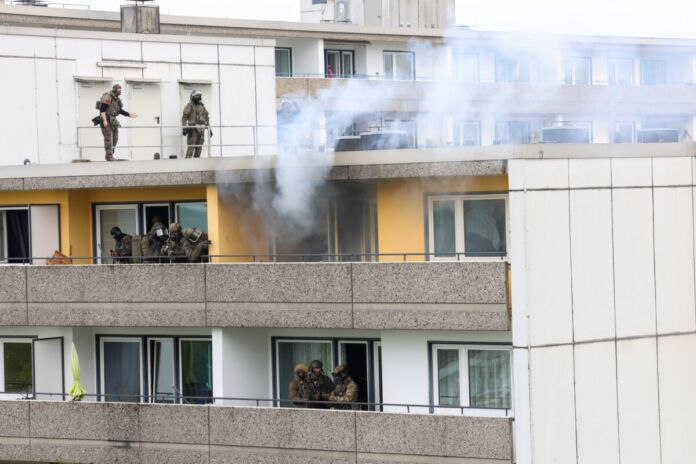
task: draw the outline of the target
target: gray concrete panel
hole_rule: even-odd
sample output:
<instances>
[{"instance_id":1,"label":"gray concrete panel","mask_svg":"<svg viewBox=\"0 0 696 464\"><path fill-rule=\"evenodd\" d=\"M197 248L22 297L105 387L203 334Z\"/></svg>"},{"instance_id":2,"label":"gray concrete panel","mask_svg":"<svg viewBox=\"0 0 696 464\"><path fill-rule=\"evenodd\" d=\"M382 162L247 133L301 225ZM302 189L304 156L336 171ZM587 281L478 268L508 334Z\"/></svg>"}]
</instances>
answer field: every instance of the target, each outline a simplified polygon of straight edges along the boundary
<instances>
[{"instance_id":1,"label":"gray concrete panel","mask_svg":"<svg viewBox=\"0 0 696 464\"><path fill-rule=\"evenodd\" d=\"M435 305L415 304L373 304L355 303L354 308L354 329L405 329L428 330L487 330L505 331L510 330L510 317L505 304L486 304L482 305L468 304L439 304Z\"/></svg>"},{"instance_id":2,"label":"gray concrete panel","mask_svg":"<svg viewBox=\"0 0 696 464\"><path fill-rule=\"evenodd\" d=\"M346 411L263 408L218 407L210 408L210 444L219 445L272 448L309 449L333 451L355 451L355 413Z\"/></svg>"},{"instance_id":3,"label":"gray concrete panel","mask_svg":"<svg viewBox=\"0 0 696 464\"><path fill-rule=\"evenodd\" d=\"M26 272L27 266L9 265L2 265L0 268L0 302L6 303L13 302L26 302Z\"/></svg>"},{"instance_id":4,"label":"gray concrete panel","mask_svg":"<svg viewBox=\"0 0 696 464\"><path fill-rule=\"evenodd\" d=\"M6 462L29 461L31 456L30 451L30 438L8 438L0 437L0 461Z\"/></svg>"},{"instance_id":5,"label":"gray concrete panel","mask_svg":"<svg viewBox=\"0 0 696 464\"><path fill-rule=\"evenodd\" d=\"M29 402L7 401L0 401L0 437L29 437Z\"/></svg>"},{"instance_id":6,"label":"gray concrete panel","mask_svg":"<svg viewBox=\"0 0 696 464\"><path fill-rule=\"evenodd\" d=\"M99 326L122 327L202 327L206 326L205 303L113 303L61 302L59 303L29 303L28 314L28 325L35 326ZM0 304L0 321L2 308Z\"/></svg>"},{"instance_id":7,"label":"gray concrete panel","mask_svg":"<svg viewBox=\"0 0 696 464\"><path fill-rule=\"evenodd\" d=\"M496 459L463 458L424 456L416 456L385 454L374 454L358 453L356 463L359 464L509 464L513 461L509 459L500 460Z\"/></svg>"},{"instance_id":8,"label":"gray concrete panel","mask_svg":"<svg viewBox=\"0 0 696 464\"><path fill-rule=\"evenodd\" d=\"M204 302L204 269L201 265L178 264L150 265L112 265L32 266L27 268L27 290L28 300L34 302Z\"/></svg>"},{"instance_id":9,"label":"gray concrete panel","mask_svg":"<svg viewBox=\"0 0 696 464\"><path fill-rule=\"evenodd\" d=\"M27 303L0 303L0 326L24 326L28 325L27 307Z\"/></svg>"},{"instance_id":10,"label":"gray concrete panel","mask_svg":"<svg viewBox=\"0 0 696 464\"><path fill-rule=\"evenodd\" d=\"M38 440L32 439L31 448L31 461L43 463L48 462L62 462L78 464L140 464L140 448L138 443L122 442L73 441L69 440Z\"/></svg>"},{"instance_id":11,"label":"gray concrete panel","mask_svg":"<svg viewBox=\"0 0 696 464\"><path fill-rule=\"evenodd\" d=\"M140 464L209 464L210 460L209 453L207 445L168 445L145 443L141 443L140 454Z\"/></svg>"},{"instance_id":12,"label":"gray concrete panel","mask_svg":"<svg viewBox=\"0 0 696 464\"><path fill-rule=\"evenodd\" d=\"M208 408L188 405L164 405L144 404L139 407L140 421L140 441L145 442L189 444L208 444Z\"/></svg>"},{"instance_id":13,"label":"gray concrete panel","mask_svg":"<svg viewBox=\"0 0 696 464\"><path fill-rule=\"evenodd\" d=\"M492 303L505 304L507 299L505 262L480 262L458 263L426 262L424 263L363 263L353 264L353 297L355 303Z\"/></svg>"},{"instance_id":14,"label":"gray concrete panel","mask_svg":"<svg viewBox=\"0 0 696 464\"><path fill-rule=\"evenodd\" d=\"M274 327L291 328L352 328L353 320L352 307L350 303L207 303L207 323L209 327L263 327L270 328Z\"/></svg>"},{"instance_id":15,"label":"gray concrete panel","mask_svg":"<svg viewBox=\"0 0 696 464\"><path fill-rule=\"evenodd\" d=\"M211 446L211 464L235 464L239 463L250 464L355 464L355 452L349 452L283 449L261 448L236 447Z\"/></svg>"},{"instance_id":16,"label":"gray concrete panel","mask_svg":"<svg viewBox=\"0 0 696 464\"><path fill-rule=\"evenodd\" d=\"M499 160L494 161L460 162L422 163L418 164L414 163L349 166L349 178L354 179L375 179L398 178L431 177L454 176L468 176L501 175L506 173L506 162Z\"/></svg>"},{"instance_id":17,"label":"gray concrete panel","mask_svg":"<svg viewBox=\"0 0 696 464\"><path fill-rule=\"evenodd\" d=\"M40 438L117 441L126 442L135 442L139 440L139 404L113 403L65 402L55 402L33 401L30 406L31 436ZM71 459L51 459L55 461L71 461Z\"/></svg>"},{"instance_id":18,"label":"gray concrete panel","mask_svg":"<svg viewBox=\"0 0 696 464\"><path fill-rule=\"evenodd\" d=\"M351 299L350 274L350 265L330 263L303 263L297 264L269 263L264 264L208 265L206 274L207 298L209 302L268 302L349 303Z\"/></svg>"},{"instance_id":19,"label":"gray concrete panel","mask_svg":"<svg viewBox=\"0 0 696 464\"><path fill-rule=\"evenodd\" d=\"M362 413L357 415L356 426L358 452L436 456L445 456L490 459L510 459L512 442L510 418L492 418L376 413Z\"/></svg>"}]
</instances>

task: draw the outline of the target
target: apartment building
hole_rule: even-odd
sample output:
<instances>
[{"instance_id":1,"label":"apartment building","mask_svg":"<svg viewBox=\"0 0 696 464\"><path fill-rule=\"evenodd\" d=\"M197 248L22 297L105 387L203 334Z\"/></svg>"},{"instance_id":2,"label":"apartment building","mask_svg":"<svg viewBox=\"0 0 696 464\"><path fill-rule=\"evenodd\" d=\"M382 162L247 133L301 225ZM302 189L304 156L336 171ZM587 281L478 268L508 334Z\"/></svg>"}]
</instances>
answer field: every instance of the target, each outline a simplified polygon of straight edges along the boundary
<instances>
[{"instance_id":1,"label":"apartment building","mask_svg":"<svg viewBox=\"0 0 696 464\"><path fill-rule=\"evenodd\" d=\"M690 94L696 42L623 38L548 38L354 21L309 24L161 17L161 34L123 34L117 14L0 5L0 64L0 78L17 113L0 115L0 262L0 462L229 462L680 463L696 456L690 425L695 412L696 368L690 357L696 348L693 123ZM156 218L206 230L211 241L209 262L198 264L113 264L110 228L116 225L131 235L144 235ZM345 362L359 387L358 403L349 411L295 408L287 395L295 364L318 359L329 369ZM95 100L114 83L123 84L125 106L141 116L125 123L116 156L128 162L104 163L98 128L91 127ZM185 159L179 112L193 89L202 90L214 133L200 159ZM80 358L80 378L88 394L79 402L70 401L72 345ZM69 257L70 264L52 264L55 250ZM626 124L619 140L616 120Z\"/></svg>"}]
</instances>

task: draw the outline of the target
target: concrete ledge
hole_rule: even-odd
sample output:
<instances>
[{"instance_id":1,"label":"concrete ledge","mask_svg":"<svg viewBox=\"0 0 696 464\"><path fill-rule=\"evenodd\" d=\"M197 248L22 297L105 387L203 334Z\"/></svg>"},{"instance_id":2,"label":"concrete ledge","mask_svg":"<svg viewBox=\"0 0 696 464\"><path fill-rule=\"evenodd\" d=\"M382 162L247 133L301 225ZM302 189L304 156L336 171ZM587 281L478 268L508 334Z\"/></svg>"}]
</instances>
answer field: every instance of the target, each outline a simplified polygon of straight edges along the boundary
<instances>
[{"instance_id":1,"label":"concrete ledge","mask_svg":"<svg viewBox=\"0 0 696 464\"><path fill-rule=\"evenodd\" d=\"M437 457L433 456L415 456L403 455L381 454L357 453L357 464L510 464L510 460L467 458Z\"/></svg>"},{"instance_id":2,"label":"concrete ledge","mask_svg":"<svg viewBox=\"0 0 696 464\"><path fill-rule=\"evenodd\" d=\"M28 325L27 303L0 303L0 326L24 326Z\"/></svg>"},{"instance_id":3,"label":"concrete ledge","mask_svg":"<svg viewBox=\"0 0 696 464\"><path fill-rule=\"evenodd\" d=\"M102 440L112 442L135 442L139 440L139 404L114 403L75 403L33 401L30 405L31 438L38 438L92 440Z\"/></svg>"},{"instance_id":4,"label":"concrete ledge","mask_svg":"<svg viewBox=\"0 0 696 464\"><path fill-rule=\"evenodd\" d=\"M206 275L207 299L211 302L269 302L286 303L290 302L323 303L351 303L350 272L350 264L316 263L285 264L281 263L270 263L268 264L208 265Z\"/></svg>"},{"instance_id":5,"label":"concrete ledge","mask_svg":"<svg viewBox=\"0 0 696 464\"><path fill-rule=\"evenodd\" d=\"M22 461L30 461L30 452L31 450L29 438L8 438L0 437L0 461L7 461L11 462Z\"/></svg>"},{"instance_id":6,"label":"concrete ledge","mask_svg":"<svg viewBox=\"0 0 696 464\"><path fill-rule=\"evenodd\" d=\"M483 303L504 304L507 298L504 262L478 262L456 263L429 262L425 263L353 263L353 298L355 303Z\"/></svg>"},{"instance_id":7,"label":"concrete ledge","mask_svg":"<svg viewBox=\"0 0 696 464\"><path fill-rule=\"evenodd\" d=\"M208 408L183 405L159 405L149 404L139 406L140 440L145 442L191 444L208 444Z\"/></svg>"},{"instance_id":8,"label":"concrete ledge","mask_svg":"<svg viewBox=\"0 0 696 464\"><path fill-rule=\"evenodd\" d=\"M308 449L331 451L355 451L356 447L354 431L355 427L355 413L346 411L231 407L212 407L210 411L210 445L220 445L267 448Z\"/></svg>"},{"instance_id":9,"label":"concrete ledge","mask_svg":"<svg viewBox=\"0 0 696 464\"><path fill-rule=\"evenodd\" d=\"M210 459L210 464L236 464L240 463L251 464L355 464L355 452L344 452L309 450L280 449L266 448L240 447L211 446Z\"/></svg>"},{"instance_id":10,"label":"concrete ledge","mask_svg":"<svg viewBox=\"0 0 696 464\"><path fill-rule=\"evenodd\" d=\"M88 440L83 441L43 439L31 439L31 462L62 462L82 464L112 463L135 464L140 462L140 451L138 443ZM67 422L64 427L70 427Z\"/></svg>"},{"instance_id":11,"label":"concrete ledge","mask_svg":"<svg viewBox=\"0 0 696 464\"><path fill-rule=\"evenodd\" d=\"M0 268L0 302L6 303L25 302L27 301L26 294L26 286L27 278L26 271L27 267L20 265L2 265Z\"/></svg>"},{"instance_id":12,"label":"concrete ledge","mask_svg":"<svg viewBox=\"0 0 696 464\"><path fill-rule=\"evenodd\" d=\"M207 324L211 327L254 327L309 328L353 328L353 312L351 303L212 303L207 303Z\"/></svg>"},{"instance_id":13,"label":"concrete ledge","mask_svg":"<svg viewBox=\"0 0 696 464\"><path fill-rule=\"evenodd\" d=\"M349 166L349 179L383 179L425 177L470 176L501 175L507 173L506 161L499 160L497 161L461 162L424 163L394 164Z\"/></svg>"},{"instance_id":14,"label":"concrete ledge","mask_svg":"<svg viewBox=\"0 0 696 464\"><path fill-rule=\"evenodd\" d=\"M376 304L354 303L354 329L407 329L430 330L491 330L506 331L510 330L510 319L506 304L442 304L434 305L412 304Z\"/></svg>"},{"instance_id":15,"label":"concrete ledge","mask_svg":"<svg viewBox=\"0 0 696 464\"><path fill-rule=\"evenodd\" d=\"M30 422L29 413L29 402L5 401L0 401L0 437L11 437L15 438L24 437L29 437L29 426ZM1 450L3 445L0 445Z\"/></svg>"},{"instance_id":16,"label":"concrete ledge","mask_svg":"<svg viewBox=\"0 0 696 464\"><path fill-rule=\"evenodd\" d=\"M103 326L126 327L206 327L206 311L204 302L192 303L113 303L59 302L57 303L28 303L28 325L33 326Z\"/></svg>"},{"instance_id":17,"label":"concrete ledge","mask_svg":"<svg viewBox=\"0 0 696 464\"><path fill-rule=\"evenodd\" d=\"M356 426L358 452L416 455L427 456L442 456L510 460L512 443L510 420L503 418L464 417L375 413L357 414Z\"/></svg>"},{"instance_id":18,"label":"concrete ledge","mask_svg":"<svg viewBox=\"0 0 696 464\"><path fill-rule=\"evenodd\" d=\"M176 445L168 444L168 445L149 443L141 443L140 454L141 456L140 463L145 464L210 464L209 445Z\"/></svg>"}]
</instances>

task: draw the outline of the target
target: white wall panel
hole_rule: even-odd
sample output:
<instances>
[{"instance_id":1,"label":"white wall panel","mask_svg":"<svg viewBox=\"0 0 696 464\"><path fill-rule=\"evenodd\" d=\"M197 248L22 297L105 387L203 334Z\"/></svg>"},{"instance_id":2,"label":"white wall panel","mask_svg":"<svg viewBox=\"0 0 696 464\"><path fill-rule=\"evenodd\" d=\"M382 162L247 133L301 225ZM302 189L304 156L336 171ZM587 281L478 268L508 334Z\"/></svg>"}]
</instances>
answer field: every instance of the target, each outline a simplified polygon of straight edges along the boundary
<instances>
[{"instance_id":1,"label":"white wall panel","mask_svg":"<svg viewBox=\"0 0 696 464\"><path fill-rule=\"evenodd\" d=\"M511 274L516 277L511 279L512 311L512 333L514 346L528 346L529 342L528 310L527 305L527 283L526 262L525 193L521 192L511 192L509 197L510 245L510 252Z\"/></svg>"},{"instance_id":2,"label":"white wall panel","mask_svg":"<svg viewBox=\"0 0 696 464\"><path fill-rule=\"evenodd\" d=\"M24 158L36 162L38 153L36 115L37 108L36 95L34 59L0 57L0 70L12 70L12 72L0 72L0 88L5 89L5 106L13 111L0 111L0 127L4 136L0 138L0 156L3 164L22 164Z\"/></svg>"},{"instance_id":3,"label":"white wall panel","mask_svg":"<svg viewBox=\"0 0 696 464\"><path fill-rule=\"evenodd\" d=\"M532 349L530 357L531 412L533 464L570 464L576 462L575 417L573 382L573 346L559 346L557 347Z\"/></svg>"},{"instance_id":4,"label":"white wall panel","mask_svg":"<svg viewBox=\"0 0 696 464\"><path fill-rule=\"evenodd\" d=\"M612 167L612 185L616 187L652 186L652 159L648 158L629 158L625 159L617 158L611 159Z\"/></svg>"},{"instance_id":5,"label":"white wall panel","mask_svg":"<svg viewBox=\"0 0 696 464\"><path fill-rule=\"evenodd\" d=\"M659 417L656 342L654 338L621 340L617 341L617 362L619 430L621 461L627 463L660 463Z\"/></svg>"},{"instance_id":6,"label":"white wall panel","mask_svg":"<svg viewBox=\"0 0 696 464\"><path fill-rule=\"evenodd\" d=\"M77 140L77 132L76 125L78 110L76 88L76 84L74 78L76 68L75 61L57 60L57 96L59 108L58 118L59 132L59 136L61 144L76 144ZM60 156L63 161L70 160Z\"/></svg>"},{"instance_id":7,"label":"white wall panel","mask_svg":"<svg viewBox=\"0 0 696 464\"><path fill-rule=\"evenodd\" d=\"M264 67L258 67L256 70L256 94L257 122L259 126L276 126L276 94L275 85L276 81L274 68Z\"/></svg>"},{"instance_id":8,"label":"white wall panel","mask_svg":"<svg viewBox=\"0 0 696 464\"><path fill-rule=\"evenodd\" d=\"M526 196L526 232L527 236L526 261L528 291L527 300L529 319L530 341L532 345L572 342L571 288L570 283L571 266L570 262L569 199L567 191L544 191L542 192L528 192Z\"/></svg>"},{"instance_id":9,"label":"white wall panel","mask_svg":"<svg viewBox=\"0 0 696 464\"><path fill-rule=\"evenodd\" d=\"M218 59L217 50L217 45L211 44L212 45L202 44L181 44L181 58L184 63L217 63Z\"/></svg>"},{"instance_id":10,"label":"white wall panel","mask_svg":"<svg viewBox=\"0 0 696 464\"><path fill-rule=\"evenodd\" d=\"M194 64L186 64L185 62L182 66L181 78L185 80L188 79L197 79L215 82L218 82L218 65Z\"/></svg>"},{"instance_id":11,"label":"white wall panel","mask_svg":"<svg viewBox=\"0 0 696 464\"><path fill-rule=\"evenodd\" d=\"M143 61L148 62L167 62L178 63L181 61L180 44L176 43L167 43L143 42L142 47Z\"/></svg>"},{"instance_id":12,"label":"white wall panel","mask_svg":"<svg viewBox=\"0 0 696 464\"><path fill-rule=\"evenodd\" d=\"M613 195L614 251L615 271L616 329L618 337L624 337L651 334L656 333L655 308L655 292L653 238L652 189L614 189Z\"/></svg>"},{"instance_id":13,"label":"white wall panel","mask_svg":"<svg viewBox=\"0 0 696 464\"><path fill-rule=\"evenodd\" d=\"M57 58L73 59L76 60L76 75L95 77L102 77L102 69L96 66L97 62L102 61L102 41L63 38L56 38Z\"/></svg>"},{"instance_id":14,"label":"white wall panel","mask_svg":"<svg viewBox=\"0 0 696 464\"><path fill-rule=\"evenodd\" d=\"M575 340L588 340L614 337L613 267L612 256L612 235L611 192L607 190L572 190L570 194L570 212L571 234L573 314Z\"/></svg>"},{"instance_id":15,"label":"white wall panel","mask_svg":"<svg viewBox=\"0 0 696 464\"><path fill-rule=\"evenodd\" d=\"M34 47L34 54L36 57L49 58L55 58L56 54L56 48L55 39L51 37L33 37ZM26 40L23 37L22 40Z\"/></svg>"},{"instance_id":16,"label":"white wall panel","mask_svg":"<svg viewBox=\"0 0 696 464\"><path fill-rule=\"evenodd\" d=\"M615 354L614 342L599 342L601 343L579 344L575 346L575 379L577 426L578 464L614 464L619 462Z\"/></svg>"},{"instance_id":17,"label":"white wall panel","mask_svg":"<svg viewBox=\"0 0 696 464\"><path fill-rule=\"evenodd\" d=\"M255 62L256 66L275 66L275 49L272 47L254 47L255 58Z\"/></svg>"},{"instance_id":18,"label":"white wall panel","mask_svg":"<svg viewBox=\"0 0 696 464\"><path fill-rule=\"evenodd\" d=\"M102 56L104 60L117 60L140 61L142 60L141 49L141 43L133 41L124 41L104 40L102 43Z\"/></svg>"},{"instance_id":19,"label":"white wall panel","mask_svg":"<svg viewBox=\"0 0 696 464\"><path fill-rule=\"evenodd\" d=\"M696 438L694 422L696 415L696 363L693 358L696 351L696 335L691 334L684 336L660 337L658 341L661 437L662 443L662 464L682 464L694 461L696 454Z\"/></svg>"},{"instance_id":20,"label":"white wall panel","mask_svg":"<svg viewBox=\"0 0 696 464\"><path fill-rule=\"evenodd\" d=\"M239 66L225 65L220 67L221 81L221 98L223 103L222 108L222 125L252 126L256 124L255 94L256 94L254 74L254 68L246 66Z\"/></svg>"},{"instance_id":21,"label":"white wall panel","mask_svg":"<svg viewBox=\"0 0 696 464\"><path fill-rule=\"evenodd\" d=\"M611 184L611 168L609 159L571 159L569 162L569 182L571 188L604 187L609 187Z\"/></svg>"},{"instance_id":22,"label":"white wall panel","mask_svg":"<svg viewBox=\"0 0 696 464\"><path fill-rule=\"evenodd\" d=\"M683 332L696 330L696 321L694 295L694 252L692 188L658 188L654 190L655 264L656 278L657 324L658 333Z\"/></svg>"},{"instance_id":23,"label":"white wall panel","mask_svg":"<svg viewBox=\"0 0 696 464\"><path fill-rule=\"evenodd\" d=\"M35 63L36 69L36 96L38 104L36 115L38 123L38 134L37 138L38 148L38 158L39 162L47 164L60 162L60 154L58 149L59 143L59 129L57 121L57 116L59 112L56 82L56 60L37 59Z\"/></svg>"},{"instance_id":24,"label":"white wall panel","mask_svg":"<svg viewBox=\"0 0 696 464\"><path fill-rule=\"evenodd\" d=\"M568 160L527 160L524 164L525 171L524 174L525 187L529 189L554 188L568 188L569 184L569 164Z\"/></svg>"},{"instance_id":25,"label":"white wall panel","mask_svg":"<svg viewBox=\"0 0 696 464\"><path fill-rule=\"evenodd\" d=\"M32 37L7 35L0 35L0 55L20 57L34 57L34 42Z\"/></svg>"},{"instance_id":26,"label":"white wall panel","mask_svg":"<svg viewBox=\"0 0 696 464\"><path fill-rule=\"evenodd\" d=\"M247 46L219 45L219 59L221 64L254 65L254 47ZM275 65L275 57L274 57L273 65Z\"/></svg>"},{"instance_id":27,"label":"white wall panel","mask_svg":"<svg viewBox=\"0 0 696 464\"><path fill-rule=\"evenodd\" d=\"M531 464L532 460L531 442L530 399L529 366L529 350L525 348L513 348L513 399L515 419L514 422L515 450L516 464Z\"/></svg>"},{"instance_id":28,"label":"white wall panel","mask_svg":"<svg viewBox=\"0 0 696 464\"><path fill-rule=\"evenodd\" d=\"M653 181L655 186L691 185L692 181L692 158L653 158Z\"/></svg>"}]
</instances>

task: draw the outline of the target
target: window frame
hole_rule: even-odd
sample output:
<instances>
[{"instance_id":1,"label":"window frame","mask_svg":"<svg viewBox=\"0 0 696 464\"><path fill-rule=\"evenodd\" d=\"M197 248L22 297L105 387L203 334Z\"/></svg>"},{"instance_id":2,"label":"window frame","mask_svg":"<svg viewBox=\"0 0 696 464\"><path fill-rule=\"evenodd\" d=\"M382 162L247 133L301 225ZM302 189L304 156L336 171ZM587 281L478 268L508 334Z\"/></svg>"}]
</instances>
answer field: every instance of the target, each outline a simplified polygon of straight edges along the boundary
<instances>
[{"instance_id":1,"label":"window frame","mask_svg":"<svg viewBox=\"0 0 696 464\"><path fill-rule=\"evenodd\" d=\"M383 72L384 80L399 81L416 81L416 56L414 51L402 50L383 50ZM395 77L395 71L396 67L395 65L396 55L400 54L405 55L409 55L411 58L411 62L410 79L399 79ZM391 55L392 67L392 77L387 77L386 69L386 65L387 55Z\"/></svg>"},{"instance_id":2,"label":"window frame","mask_svg":"<svg viewBox=\"0 0 696 464\"><path fill-rule=\"evenodd\" d=\"M634 58L630 57L610 57L607 61L607 75L608 85L615 86L631 86L635 84L635 62ZM620 83L616 78L618 75L615 71L618 62L629 62L631 67L629 83L625 84ZM613 72L615 78L613 81L611 78L612 72Z\"/></svg>"},{"instance_id":3,"label":"window frame","mask_svg":"<svg viewBox=\"0 0 696 464\"><path fill-rule=\"evenodd\" d=\"M565 57L564 62L564 83L567 85L593 85L592 76L592 59L590 56L574 55ZM582 60L586 61L588 70L587 81L586 83L578 83L578 62ZM566 74L570 70L570 75Z\"/></svg>"},{"instance_id":4,"label":"window frame","mask_svg":"<svg viewBox=\"0 0 696 464\"><path fill-rule=\"evenodd\" d=\"M439 395L438 350L459 350L459 361L460 405L449 408L433 408L435 414L445 414L449 411L456 411L462 406L476 413L483 413L487 416L504 417L510 416L514 410L514 385L513 362L513 352L511 344L488 343L453 342L430 342L429 354L431 361L431 405L440 407ZM501 409L497 408L469 408L471 402L469 378L469 359L468 350L483 351L505 351L509 353L510 391L510 407Z\"/></svg>"},{"instance_id":5,"label":"window frame","mask_svg":"<svg viewBox=\"0 0 696 464\"><path fill-rule=\"evenodd\" d=\"M214 396L214 371L212 341L212 334L210 337L202 336L197 337L193 336L184 336L174 337L175 353L175 368L177 371L178 376L176 384L179 397L175 402L175 404L186 404L184 399L182 398L183 394L183 354L182 342L191 341L210 341L211 345L211 361L210 382L212 395ZM215 401L210 399L210 403L207 402L202 404L211 404ZM195 401L200 401L197 399L193 399L195 405Z\"/></svg>"},{"instance_id":6,"label":"window frame","mask_svg":"<svg viewBox=\"0 0 696 464\"><path fill-rule=\"evenodd\" d=\"M478 120L455 120L453 124L453 146L462 147L477 146L481 146L481 122ZM476 143L472 145L467 145L462 143L462 138L463 132L462 128L466 125L476 125Z\"/></svg>"},{"instance_id":7,"label":"window frame","mask_svg":"<svg viewBox=\"0 0 696 464\"><path fill-rule=\"evenodd\" d=\"M427 195L427 218L428 260L435 261L509 261L510 235L509 200L509 196L504 193L477 193L445 194L431 193ZM492 256L467 256L465 249L465 233L464 202L474 200L505 200L505 220L506 232L505 230L506 249L505 254ZM432 203L436 201L454 201L455 205L455 251L454 256L435 256L434 209Z\"/></svg>"},{"instance_id":8,"label":"window frame","mask_svg":"<svg viewBox=\"0 0 696 464\"><path fill-rule=\"evenodd\" d=\"M274 60L274 71L275 77L293 77L293 60L292 47L279 47L275 46L274 49L274 59L275 57L275 52L280 51L287 52L288 62L288 67L289 71L288 75L279 74L277 70L276 62Z\"/></svg>"},{"instance_id":9,"label":"window frame","mask_svg":"<svg viewBox=\"0 0 696 464\"><path fill-rule=\"evenodd\" d=\"M8 205L6 206L0 205L0 220L2 220L2 229L4 233L3 239L0 243L0 247L2 247L2 253L0 253L0 264L10 264L7 255L9 251L9 245L7 235L7 224L6 211L27 211L28 217L28 235L27 240L29 247L29 254L33 254L31 249L32 245L31 237L32 233L31 224L31 204L26 205ZM59 223L59 232L60 230L60 221ZM60 213L59 215L59 222L60 220Z\"/></svg>"},{"instance_id":10,"label":"window frame","mask_svg":"<svg viewBox=\"0 0 696 464\"><path fill-rule=\"evenodd\" d=\"M640 84L643 86L656 86L667 85L667 61L660 59L640 59ZM645 77L645 65L648 63L662 63L663 67L663 74L664 82L647 83Z\"/></svg>"},{"instance_id":11,"label":"window frame","mask_svg":"<svg viewBox=\"0 0 696 464\"><path fill-rule=\"evenodd\" d=\"M613 124L614 131L613 132L614 136L613 137L612 143L636 143L636 136L637 132L636 123L632 121L614 121ZM625 126L631 125L631 140L627 142L617 142L616 137L617 130L619 125L627 125Z\"/></svg>"},{"instance_id":12,"label":"window frame","mask_svg":"<svg viewBox=\"0 0 696 464\"><path fill-rule=\"evenodd\" d=\"M353 78L355 75L355 51L353 50L332 48L324 49L324 77L329 78ZM328 56L333 53L337 54L338 63L341 69L334 69L335 75L333 76L328 76ZM351 68L349 72L345 72L344 65L344 55L351 55Z\"/></svg>"},{"instance_id":13,"label":"window frame","mask_svg":"<svg viewBox=\"0 0 696 464\"><path fill-rule=\"evenodd\" d=\"M494 63L494 81L497 83L522 83L524 84L533 82L533 67L535 67L535 62L530 56L516 56L496 55ZM499 67L504 64L504 78L498 79L501 75ZM524 75L523 70L526 65L526 78L523 79Z\"/></svg>"},{"instance_id":14,"label":"window frame","mask_svg":"<svg viewBox=\"0 0 696 464\"><path fill-rule=\"evenodd\" d=\"M140 386L140 397L138 401L134 401L134 403L142 403L146 402L144 397L144 390L146 383L147 374L143 373L144 366L143 357L143 340L147 337L103 336L105 337L99 337L99 373L99 392L98 397L100 402L107 402L107 395L105 391L105 376L104 343L107 342L134 343L138 343L140 364L139 374Z\"/></svg>"},{"instance_id":15,"label":"window frame","mask_svg":"<svg viewBox=\"0 0 696 464\"><path fill-rule=\"evenodd\" d=\"M4 347L5 343L25 343L30 345L31 352L32 374L32 389L26 393L30 393L33 391L35 379L34 378L34 360L33 341L37 338L33 336L0 336L0 399L15 399L22 396L22 393L16 392L5 392L5 372L4 357L5 349Z\"/></svg>"}]
</instances>

